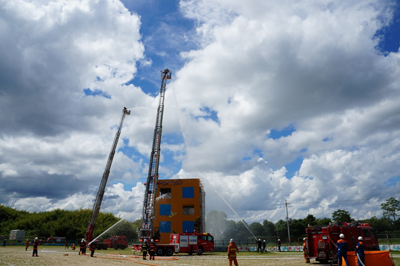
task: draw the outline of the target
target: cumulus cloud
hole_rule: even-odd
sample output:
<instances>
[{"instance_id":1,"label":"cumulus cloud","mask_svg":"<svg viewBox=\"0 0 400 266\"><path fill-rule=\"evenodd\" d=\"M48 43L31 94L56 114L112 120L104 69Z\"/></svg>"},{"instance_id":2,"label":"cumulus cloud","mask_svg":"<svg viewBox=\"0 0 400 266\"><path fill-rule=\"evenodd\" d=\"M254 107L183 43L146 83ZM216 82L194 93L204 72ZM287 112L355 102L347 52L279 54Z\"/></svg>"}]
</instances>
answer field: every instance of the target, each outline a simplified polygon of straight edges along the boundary
<instances>
[{"instance_id":1,"label":"cumulus cloud","mask_svg":"<svg viewBox=\"0 0 400 266\"><path fill-rule=\"evenodd\" d=\"M394 196L399 184L389 187L384 182L400 173L397 168L399 125L398 121L399 81L398 53L391 53L386 56L376 48L379 40L374 34L391 20L391 8L379 1L359 2L339 1L328 3L322 1L262 3L255 1L181 1L181 7L185 15L197 21L199 37L204 47L181 54L189 61L177 74L178 78L173 85L186 120L183 130L187 147L187 159L182 162L186 173L194 172L208 180L244 215L250 215L251 219L283 219L286 214L277 212L279 206L283 206L285 198L292 204L302 202L290 213L296 217L302 217L310 212L319 217L328 216L339 207L346 208L357 218L381 214L379 203L389 196ZM295 130L288 136L275 139L268 137L271 130L281 130L289 126ZM287 176L286 166L297 158L303 158L299 170L292 176ZM261 168L258 160L260 156L266 161ZM365 203L369 209L360 213ZM210 109L214 114L214 120L210 114ZM271 211L266 205L273 205Z\"/></svg>"},{"instance_id":2,"label":"cumulus cloud","mask_svg":"<svg viewBox=\"0 0 400 266\"><path fill-rule=\"evenodd\" d=\"M132 14L118 1L101 0L67 1L1 1L0 16L0 59L1 84L0 89L0 121L1 125L0 150L0 184L3 204L13 204L22 207L24 201L28 210L30 198L49 200L49 204L43 204L41 210L58 206L66 209L89 207L86 203L76 204L89 193L94 195L103 172L120 117L122 108L126 106L139 106L147 101L153 101L139 88L125 84L133 78L137 70L136 63L143 58L144 47L140 40L140 19L136 14ZM139 177L138 172L140 168L125 155L117 151L116 155L115 168L111 173L109 183L118 180L131 180ZM127 136L123 133L117 149L124 147L122 139Z\"/></svg>"},{"instance_id":3,"label":"cumulus cloud","mask_svg":"<svg viewBox=\"0 0 400 266\"><path fill-rule=\"evenodd\" d=\"M301 218L310 213L317 217L328 217L339 208L349 210L354 218L359 219L381 214L380 203L388 197L396 195L400 185L393 178L400 175L397 164L399 157L399 52L384 53L377 48L380 40L375 33L392 22L393 6L381 1L292 1L288 0L277 2L209 0L182 0L179 5L181 14L194 22L195 28L182 35L197 49L187 50L174 37L166 45L170 51L177 45L181 59L169 63L173 66L186 62L180 69L172 69L173 77L166 94L160 173L167 178L203 178L207 194L207 209L225 210L231 219L236 217L220 197L224 198L247 221L276 220L285 218L284 202L289 201L289 217ZM158 99L129 83L137 74L137 67L145 68L153 61L145 55L146 42L141 42L139 16L132 10L128 10L118 1L105 0L63 1L0 1L0 65L0 191L11 199L1 203L31 210L35 209L26 199L37 199L46 210L57 207L69 209L80 208L80 200L90 209L124 106L133 111L126 118L102 208L122 216L140 207L155 121ZM30 179L41 182L30 195L26 184ZM159 44L150 38L146 40L153 54ZM291 133L273 138L272 132L278 132L291 128ZM157 32L168 33L171 29L162 24ZM294 161L300 164L293 171L288 168ZM46 191L57 190L61 186L63 191L57 193Z\"/></svg>"}]
</instances>

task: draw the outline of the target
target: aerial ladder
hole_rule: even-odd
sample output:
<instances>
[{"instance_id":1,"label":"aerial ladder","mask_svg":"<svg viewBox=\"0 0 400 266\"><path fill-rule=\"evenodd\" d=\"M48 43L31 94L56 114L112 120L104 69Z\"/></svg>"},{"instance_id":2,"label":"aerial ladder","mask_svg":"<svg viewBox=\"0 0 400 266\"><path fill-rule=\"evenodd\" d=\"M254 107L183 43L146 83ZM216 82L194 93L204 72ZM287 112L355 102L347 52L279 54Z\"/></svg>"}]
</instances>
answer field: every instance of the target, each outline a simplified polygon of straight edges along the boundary
<instances>
[{"instance_id":1,"label":"aerial ladder","mask_svg":"<svg viewBox=\"0 0 400 266\"><path fill-rule=\"evenodd\" d=\"M122 116L117 133L116 133L112 147L108 159L102 178L93 207L91 214L91 216L85 238L88 244L90 242L93 240L93 234L97 218L99 213L107 182L110 172L111 167L120 135L124 119L126 115L130 115L131 111L125 107L122 111Z\"/></svg>"},{"instance_id":2,"label":"aerial ladder","mask_svg":"<svg viewBox=\"0 0 400 266\"><path fill-rule=\"evenodd\" d=\"M155 128L153 137L152 150L150 155L150 159L149 168L144 199L142 214L142 226L139 233L139 239L142 241L146 239L149 240L154 238L153 231L153 226L155 210L154 211L155 205L157 188L158 176L159 161L160 155L160 147L162 132L162 125L164 106L165 93L167 80L171 79L171 72L167 69L163 70L165 71L161 71L161 84L159 98L159 103L157 113Z\"/></svg>"}]
</instances>

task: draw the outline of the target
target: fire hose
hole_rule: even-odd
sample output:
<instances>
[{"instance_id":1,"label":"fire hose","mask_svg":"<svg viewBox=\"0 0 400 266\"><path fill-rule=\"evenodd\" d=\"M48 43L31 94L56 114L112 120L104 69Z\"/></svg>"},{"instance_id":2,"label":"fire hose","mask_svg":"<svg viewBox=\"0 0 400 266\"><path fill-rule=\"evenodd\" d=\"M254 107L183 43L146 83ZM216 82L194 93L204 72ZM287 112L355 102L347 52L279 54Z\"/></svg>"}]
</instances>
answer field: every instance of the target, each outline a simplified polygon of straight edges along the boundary
<instances>
[{"instance_id":1,"label":"fire hose","mask_svg":"<svg viewBox=\"0 0 400 266\"><path fill-rule=\"evenodd\" d=\"M358 253L356 253L357 257L358 257L358 261L361 262L362 266L366 266L365 265L360 258Z\"/></svg>"}]
</instances>

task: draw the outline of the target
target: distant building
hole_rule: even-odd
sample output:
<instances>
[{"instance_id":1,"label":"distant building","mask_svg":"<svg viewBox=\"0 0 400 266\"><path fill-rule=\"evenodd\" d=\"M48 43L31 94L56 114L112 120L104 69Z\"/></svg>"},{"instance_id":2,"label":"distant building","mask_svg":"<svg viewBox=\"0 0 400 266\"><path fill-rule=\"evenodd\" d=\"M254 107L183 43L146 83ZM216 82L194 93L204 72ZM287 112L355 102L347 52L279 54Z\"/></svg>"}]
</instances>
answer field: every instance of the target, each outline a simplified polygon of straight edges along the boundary
<instances>
[{"instance_id":1,"label":"distant building","mask_svg":"<svg viewBox=\"0 0 400 266\"><path fill-rule=\"evenodd\" d=\"M9 239L12 240L23 240L25 237L25 231L23 230L12 230L10 231L10 235Z\"/></svg>"},{"instance_id":2,"label":"distant building","mask_svg":"<svg viewBox=\"0 0 400 266\"><path fill-rule=\"evenodd\" d=\"M160 243L169 243L169 238L171 233L198 232L200 233L204 232L205 224L205 192L200 180L198 179L170 179L168 180L159 180L157 188L155 209L156 209L154 224L154 233L158 229L160 233L161 239Z\"/></svg>"}]
</instances>

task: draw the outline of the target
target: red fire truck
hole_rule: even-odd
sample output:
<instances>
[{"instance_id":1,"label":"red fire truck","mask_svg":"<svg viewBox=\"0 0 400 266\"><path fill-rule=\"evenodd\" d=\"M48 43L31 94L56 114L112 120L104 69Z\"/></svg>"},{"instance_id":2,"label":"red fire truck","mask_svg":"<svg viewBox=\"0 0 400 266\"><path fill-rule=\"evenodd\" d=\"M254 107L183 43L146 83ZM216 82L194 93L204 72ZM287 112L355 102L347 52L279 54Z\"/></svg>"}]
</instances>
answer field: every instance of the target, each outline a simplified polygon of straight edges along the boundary
<instances>
[{"instance_id":1,"label":"red fire truck","mask_svg":"<svg viewBox=\"0 0 400 266\"><path fill-rule=\"evenodd\" d=\"M125 236L113 236L108 239L104 239L104 242L96 241L97 249L102 250L100 249L107 250L107 248L114 248L115 250L120 249L122 250L128 247L127 237Z\"/></svg>"},{"instance_id":2,"label":"red fire truck","mask_svg":"<svg viewBox=\"0 0 400 266\"><path fill-rule=\"evenodd\" d=\"M175 253L188 253L190 256L194 253L201 255L203 252L214 251L215 248L214 243L214 239L212 235L208 233L183 233L179 234L170 234L170 244L157 244L157 255L161 256L162 255L172 256Z\"/></svg>"},{"instance_id":3,"label":"red fire truck","mask_svg":"<svg viewBox=\"0 0 400 266\"><path fill-rule=\"evenodd\" d=\"M309 226L306 230L307 237L306 242L307 251L305 252L306 258L313 259L322 263L327 263L328 261L335 260L337 253L336 244L339 239L339 235L343 233L348 243L348 250L350 251L354 250L358 241L358 237L362 236L366 251L367 250L379 250L379 245L375 231L367 222L359 225L355 225L350 223L338 223L327 226Z\"/></svg>"}]
</instances>

